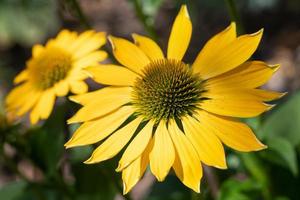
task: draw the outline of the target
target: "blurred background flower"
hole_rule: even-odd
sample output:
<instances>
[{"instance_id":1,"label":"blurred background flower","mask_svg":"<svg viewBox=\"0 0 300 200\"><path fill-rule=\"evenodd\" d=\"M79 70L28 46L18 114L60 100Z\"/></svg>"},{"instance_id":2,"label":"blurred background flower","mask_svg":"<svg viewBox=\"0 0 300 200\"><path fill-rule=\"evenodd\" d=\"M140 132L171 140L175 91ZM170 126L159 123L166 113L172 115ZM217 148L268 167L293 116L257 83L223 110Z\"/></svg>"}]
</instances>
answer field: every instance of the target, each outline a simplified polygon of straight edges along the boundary
<instances>
[{"instance_id":1,"label":"blurred background flower","mask_svg":"<svg viewBox=\"0 0 300 200\"><path fill-rule=\"evenodd\" d=\"M181 4L186 3L189 9L194 28L191 43L185 61L192 62L199 50L210 37L228 25L232 19L237 22L239 33L252 33L264 27L264 37L253 59L265 60L269 64L281 64L281 67L269 83L264 87L281 92L290 92L284 99L277 102L278 106L271 112L258 118L253 118L246 121L255 131L260 139L269 146L268 150L257 153L240 153L226 148L228 171L205 168L201 194L197 194L183 187L175 175L169 175L164 183L159 183L147 172L145 176L129 195L122 197L121 179L114 170L120 157L100 165L84 165L81 161L87 159L94 147L92 146L76 148L66 152L63 145L70 137L70 133L77 129L77 125L67 127L65 122L79 107L73 104L58 104L47 122L32 128L29 123L12 120L9 114L0 111L0 135L0 200L20 199L148 199L152 200L173 199L177 200L184 199L252 200L253 199L298 200L300 196L298 191L300 187L299 169L300 151L300 68L300 4L299 0L197 0L68 0L1 0L0 5L0 90L1 102L12 87L13 77L23 69L26 61L30 58L32 45L39 43L44 44L46 40L57 34L62 27L81 32L89 28L107 32L113 35L130 38L132 33L145 34L156 40L166 50L169 33L166 27L170 27ZM90 90L102 87L89 80Z\"/></svg>"}]
</instances>

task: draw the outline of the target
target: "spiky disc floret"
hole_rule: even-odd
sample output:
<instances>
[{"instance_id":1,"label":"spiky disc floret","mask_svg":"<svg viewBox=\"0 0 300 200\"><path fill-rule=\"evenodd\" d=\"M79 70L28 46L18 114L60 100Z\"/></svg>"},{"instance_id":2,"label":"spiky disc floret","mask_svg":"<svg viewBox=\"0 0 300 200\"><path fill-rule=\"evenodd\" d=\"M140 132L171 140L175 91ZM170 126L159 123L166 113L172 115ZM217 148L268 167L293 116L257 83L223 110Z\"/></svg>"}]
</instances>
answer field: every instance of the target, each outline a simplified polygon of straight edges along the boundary
<instances>
[{"instance_id":1,"label":"spiky disc floret","mask_svg":"<svg viewBox=\"0 0 300 200\"><path fill-rule=\"evenodd\" d=\"M199 76L193 74L189 66L181 61L164 59L153 61L147 66L144 69L142 78L138 78L133 87L133 105L137 108L137 113L147 119L152 119L159 120L163 119L168 120L171 118L176 118L180 119L181 116L188 114L192 114L194 109L196 108L196 104L200 101L202 89L201 85L201 80Z\"/></svg>"}]
</instances>

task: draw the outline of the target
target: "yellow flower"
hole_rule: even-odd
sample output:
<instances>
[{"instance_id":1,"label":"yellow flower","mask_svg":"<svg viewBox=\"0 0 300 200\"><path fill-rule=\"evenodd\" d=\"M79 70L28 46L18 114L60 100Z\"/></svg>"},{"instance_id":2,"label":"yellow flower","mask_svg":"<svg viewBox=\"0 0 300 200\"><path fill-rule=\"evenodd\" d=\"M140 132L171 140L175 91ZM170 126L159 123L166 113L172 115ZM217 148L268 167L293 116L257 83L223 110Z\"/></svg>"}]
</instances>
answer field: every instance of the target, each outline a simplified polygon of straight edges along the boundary
<instances>
[{"instance_id":1,"label":"yellow flower","mask_svg":"<svg viewBox=\"0 0 300 200\"><path fill-rule=\"evenodd\" d=\"M66 96L70 91L76 94L87 93L88 87L84 81L87 77L86 73L81 72L83 68L97 65L99 61L103 61L107 56L106 52L97 49L106 43L105 33L101 32L97 33L93 31L87 31L79 35L75 32L71 32L67 30L62 30L55 39L51 39L45 46L39 45L35 45L32 50L32 57L26 64L26 69L16 76L14 83L19 85L10 92L6 99L6 103L7 111L16 114L17 116L21 116L30 111L30 120L33 125L40 119L47 119L53 108L56 96Z\"/></svg>"},{"instance_id":2,"label":"yellow flower","mask_svg":"<svg viewBox=\"0 0 300 200\"><path fill-rule=\"evenodd\" d=\"M123 39L110 36L114 57L124 66L110 65L87 68L88 73L98 82L109 86L103 89L70 98L84 106L67 122L72 123L83 122L65 146L70 147L87 145L103 141L95 150L85 164L97 163L111 158L117 154L126 146L125 150L119 162L118 171L122 171L122 177L124 184L124 193L129 192L142 176L149 163L151 171L159 181L163 181L172 167L178 178L187 186L199 193L202 170L201 163L223 169L227 168L222 142L233 149L246 152L260 150L266 148L255 136L248 126L234 118L254 117L271 108L271 106L263 102L279 98L282 94L255 88L264 84L276 70L278 66L270 66L260 61L247 61L255 51L262 36L262 31L253 34L237 37L234 23L208 41L191 66L181 61L191 40L192 26L186 6L182 7L174 22L168 44L167 57L154 41L146 37L133 34L135 44Z\"/></svg>"}]
</instances>

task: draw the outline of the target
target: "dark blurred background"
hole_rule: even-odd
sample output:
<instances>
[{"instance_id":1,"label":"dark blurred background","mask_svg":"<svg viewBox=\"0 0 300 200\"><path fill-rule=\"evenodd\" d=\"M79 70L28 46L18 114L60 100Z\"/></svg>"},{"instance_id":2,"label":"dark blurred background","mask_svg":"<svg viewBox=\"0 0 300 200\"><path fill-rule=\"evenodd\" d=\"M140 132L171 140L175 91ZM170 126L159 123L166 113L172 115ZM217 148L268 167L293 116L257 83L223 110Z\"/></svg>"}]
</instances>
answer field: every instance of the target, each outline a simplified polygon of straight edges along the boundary
<instances>
[{"instance_id":1,"label":"dark blurred background","mask_svg":"<svg viewBox=\"0 0 300 200\"><path fill-rule=\"evenodd\" d=\"M12 88L13 77L25 67L27 61L31 56L31 46L38 43L44 44L49 38L54 37L60 30L65 28L81 32L87 29L93 29L117 36L131 38L131 33L136 33L148 35L159 42L165 52L172 23L181 5L187 4L193 24L193 32L191 44L185 57L185 61L191 63L208 39L228 26L232 19L237 20L240 33L253 33L264 27L264 35L261 43L253 58L265 61L270 64L281 64L281 67L265 87L276 91L289 92L287 96L279 102L279 109L258 119L251 119L247 121L256 131L261 139L269 145L270 151L259 153L257 157L252 158L227 150L229 171L216 170L212 172L208 170L207 176L212 178L204 178L204 185L208 185L207 189L203 189L201 195L195 195L185 188L171 175L165 183L154 183L153 177L148 174L133 192L132 199L204 199L237 200L259 199L294 200L300 199L300 181L298 176L300 148L300 97L298 93L300 85L300 0L294 0L151 0L0 0L0 134L18 134L20 126L34 132L27 124L10 124L9 116L5 115L3 104L4 95ZM4 158L0 160L0 196L0 200L24 199L123 199L114 189L111 195L97 194L110 191L104 183L106 179L100 174L98 181L96 176L100 169L96 167L82 167L81 162L91 149L80 149L66 156L62 146L53 159L55 169L59 168L62 172L67 186L63 184L58 190L50 184L59 184L59 182L44 181L45 177L43 170L37 169L41 161L33 162L23 158L14 142L5 141L1 135L4 152L27 177L30 181L30 190L26 191L27 196L19 192L28 187L14 170L6 166ZM45 134L42 139L38 139L29 137L32 145L39 140L46 141L51 138ZM70 156L71 164L64 166L64 162ZM64 138L56 134L60 141L60 146L64 143ZM36 157L50 156L42 153ZM41 151L32 147L30 151ZM71 192L73 196L67 195L62 194ZM110 50L110 46L106 44L106 49ZM261 171L255 167L265 168ZM76 177L80 174L87 177ZM48 146L52 146L52 142L48 142ZM74 196L78 190L79 194Z\"/></svg>"}]
</instances>

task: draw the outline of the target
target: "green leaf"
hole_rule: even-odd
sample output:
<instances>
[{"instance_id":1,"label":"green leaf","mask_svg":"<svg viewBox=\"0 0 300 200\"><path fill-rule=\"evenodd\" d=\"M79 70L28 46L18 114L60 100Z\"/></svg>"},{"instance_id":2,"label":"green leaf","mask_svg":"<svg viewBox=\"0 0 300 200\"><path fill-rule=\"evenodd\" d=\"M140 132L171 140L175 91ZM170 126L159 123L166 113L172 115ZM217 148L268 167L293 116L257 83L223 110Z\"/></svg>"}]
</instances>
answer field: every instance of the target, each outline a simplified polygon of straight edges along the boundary
<instances>
[{"instance_id":1,"label":"green leaf","mask_svg":"<svg viewBox=\"0 0 300 200\"><path fill-rule=\"evenodd\" d=\"M262 125L261 129L259 131L260 137L268 141L268 139L280 136L284 138L290 142L293 146L297 146L300 142L300 91L290 97L287 102L286 102L279 107L269 116L267 118Z\"/></svg>"},{"instance_id":2,"label":"green leaf","mask_svg":"<svg viewBox=\"0 0 300 200\"><path fill-rule=\"evenodd\" d=\"M75 177L76 181L74 186L77 193L76 198L78 200L83 200L87 199L91 200L106 199L113 199L117 192L117 190L114 183L113 184L114 179L111 177L115 176L110 171L109 165L102 164L88 165L82 163L72 164L72 170Z\"/></svg>"},{"instance_id":3,"label":"green leaf","mask_svg":"<svg viewBox=\"0 0 300 200\"><path fill-rule=\"evenodd\" d=\"M64 131L65 129L65 114L66 106L62 105L61 106L57 106L50 117L45 123L42 127L32 130L29 137L29 141L31 149L30 154L31 157L38 166L49 175L54 174L59 167L59 162L61 158L64 151L64 145L63 147L65 135Z\"/></svg>"},{"instance_id":4,"label":"green leaf","mask_svg":"<svg viewBox=\"0 0 300 200\"><path fill-rule=\"evenodd\" d=\"M265 157L272 162L280 165L287 168L296 176L298 173L298 168L296 152L293 146L289 141L284 138L280 137L276 137L272 138L269 138L266 142L269 148L268 149L264 154Z\"/></svg>"},{"instance_id":5,"label":"green leaf","mask_svg":"<svg viewBox=\"0 0 300 200\"><path fill-rule=\"evenodd\" d=\"M23 181L17 181L5 185L0 188L0 199L7 200L13 200L17 198L17 197L21 195L26 186L26 183Z\"/></svg>"},{"instance_id":6,"label":"green leaf","mask_svg":"<svg viewBox=\"0 0 300 200\"><path fill-rule=\"evenodd\" d=\"M220 192L218 197L217 200L245 200L260 199L261 195L260 191L262 188L260 184L256 181L252 179L243 180L229 179L224 182L223 183L220 189Z\"/></svg>"}]
</instances>

